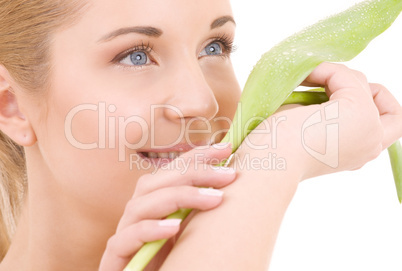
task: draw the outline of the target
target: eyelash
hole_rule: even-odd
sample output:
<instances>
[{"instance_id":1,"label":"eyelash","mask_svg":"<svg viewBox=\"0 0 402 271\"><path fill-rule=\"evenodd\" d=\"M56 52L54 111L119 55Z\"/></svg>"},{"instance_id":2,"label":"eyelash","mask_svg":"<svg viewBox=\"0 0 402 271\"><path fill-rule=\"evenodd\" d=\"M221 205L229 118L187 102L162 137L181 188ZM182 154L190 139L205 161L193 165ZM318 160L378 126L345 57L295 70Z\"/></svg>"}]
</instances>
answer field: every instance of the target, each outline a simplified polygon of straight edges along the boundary
<instances>
[{"instance_id":1,"label":"eyelash","mask_svg":"<svg viewBox=\"0 0 402 271\"><path fill-rule=\"evenodd\" d=\"M206 45L209 45L218 42L222 45L223 53L220 55L215 55L217 56L226 58L230 56L236 49L236 47L233 43L233 39L226 35L227 34L222 34L222 35L214 37L210 40L213 40ZM124 64L120 64L121 61L132 53L140 51L141 52L145 52L148 56L149 58L149 54L153 51L153 47L149 42L145 45L143 42L139 45L137 45L129 49L124 51L116 56L111 62L114 63L124 66ZM141 66L137 66L137 68L139 67Z\"/></svg>"},{"instance_id":2,"label":"eyelash","mask_svg":"<svg viewBox=\"0 0 402 271\"><path fill-rule=\"evenodd\" d=\"M111 62L114 63L118 63L128 56L129 55L135 52L139 52L138 51L147 53L148 56L153 50L153 46L148 42L149 43L145 44L143 42L139 45L133 46L133 47L129 49L124 51L116 56Z\"/></svg>"},{"instance_id":3,"label":"eyelash","mask_svg":"<svg viewBox=\"0 0 402 271\"><path fill-rule=\"evenodd\" d=\"M222 44L224 53L220 56L224 56L227 57L231 55L236 49L235 45L234 47L234 42L232 38L231 38L225 34L213 38L213 39L208 45L213 43L218 42Z\"/></svg>"}]
</instances>

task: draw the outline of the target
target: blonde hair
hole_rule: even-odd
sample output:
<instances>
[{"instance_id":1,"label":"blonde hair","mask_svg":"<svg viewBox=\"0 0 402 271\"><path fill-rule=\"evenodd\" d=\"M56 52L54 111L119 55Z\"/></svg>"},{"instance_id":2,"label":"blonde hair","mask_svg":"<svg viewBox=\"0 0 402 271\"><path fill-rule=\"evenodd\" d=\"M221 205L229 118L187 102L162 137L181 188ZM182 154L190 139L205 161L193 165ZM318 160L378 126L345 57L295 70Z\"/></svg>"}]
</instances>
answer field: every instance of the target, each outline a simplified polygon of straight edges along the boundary
<instances>
[{"instance_id":1,"label":"blonde hair","mask_svg":"<svg viewBox=\"0 0 402 271\"><path fill-rule=\"evenodd\" d=\"M28 92L42 92L46 90L49 84L48 79L50 68L50 46L52 39L52 34L59 29L75 22L81 14L86 1L78 0L0 0L0 65L4 66L21 88ZM0 131L0 257L0 261L3 259L10 245L20 210L20 206L27 186L24 151L22 147L16 144L6 135Z\"/></svg>"}]
</instances>

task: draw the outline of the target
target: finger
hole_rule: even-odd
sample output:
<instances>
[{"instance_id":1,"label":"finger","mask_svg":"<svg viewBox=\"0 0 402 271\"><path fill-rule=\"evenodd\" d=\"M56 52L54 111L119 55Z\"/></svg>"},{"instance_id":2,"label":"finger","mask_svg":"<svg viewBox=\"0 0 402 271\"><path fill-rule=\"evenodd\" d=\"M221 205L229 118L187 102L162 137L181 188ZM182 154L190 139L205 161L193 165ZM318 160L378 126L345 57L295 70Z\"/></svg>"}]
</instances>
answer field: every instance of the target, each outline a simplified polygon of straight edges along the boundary
<instances>
[{"instance_id":1,"label":"finger","mask_svg":"<svg viewBox=\"0 0 402 271\"><path fill-rule=\"evenodd\" d=\"M138 180L136 189L133 198L139 197L157 190L174 186L181 186L185 185L189 186L221 188L229 184L235 180L236 174L235 170L232 168L217 167L203 164L205 165L199 165L195 168L189 168L187 169L183 168L183 171L175 171L159 173L152 175L144 175Z\"/></svg>"},{"instance_id":2,"label":"finger","mask_svg":"<svg viewBox=\"0 0 402 271\"><path fill-rule=\"evenodd\" d=\"M319 87L325 88L325 86L320 84L314 83L313 83L306 81L307 77L300 85L301 86L308 87L321 88Z\"/></svg>"},{"instance_id":3,"label":"finger","mask_svg":"<svg viewBox=\"0 0 402 271\"><path fill-rule=\"evenodd\" d=\"M141 248L144 243L169 238L177 234L180 228L181 219L168 219L164 220L145 220L135 224L131 225L109 239L100 265L99 271L118 271L123 270L135 253Z\"/></svg>"},{"instance_id":4,"label":"finger","mask_svg":"<svg viewBox=\"0 0 402 271\"><path fill-rule=\"evenodd\" d=\"M382 144L383 150L389 147L396 141L402 137L402 118L401 116L391 115L385 115L380 117L382 125L383 125L384 129L384 137L382 141Z\"/></svg>"},{"instance_id":5,"label":"finger","mask_svg":"<svg viewBox=\"0 0 402 271\"><path fill-rule=\"evenodd\" d=\"M142 220L151 219L157 219L165 217L181 208L186 208L202 210L209 210L219 205L222 201L223 192L215 189L190 187L186 186L179 187L171 187L158 190L138 198L130 200L126 207L122 217L117 228L117 233L129 225L134 224Z\"/></svg>"},{"instance_id":6,"label":"finger","mask_svg":"<svg viewBox=\"0 0 402 271\"><path fill-rule=\"evenodd\" d=\"M220 163L230 156L231 152L231 143L219 143L209 146L203 146L195 148L192 150L183 154L179 158L185 159L189 159L192 161L196 161L201 162L207 164L218 164Z\"/></svg>"},{"instance_id":7,"label":"finger","mask_svg":"<svg viewBox=\"0 0 402 271\"><path fill-rule=\"evenodd\" d=\"M373 99L379 111L380 115L390 114L394 115L398 115L401 114L401 107L396 98L392 95L390 91L382 85L373 83L369 84Z\"/></svg>"},{"instance_id":8,"label":"finger","mask_svg":"<svg viewBox=\"0 0 402 271\"><path fill-rule=\"evenodd\" d=\"M370 84L370 88L372 93L374 102L379 111L381 124L382 124L384 132L384 137L382 143L383 149L387 148L402 136L402 108L394 96L383 86L379 84Z\"/></svg>"},{"instance_id":9,"label":"finger","mask_svg":"<svg viewBox=\"0 0 402 271\"><path fill-rule=\"evenodd\" d=\"M305 80L303 84L320 86L324 86L326 90L329 97L333 99L342 98L354 99L361 100L362 96L371 99L371 92L367 80L363 74L359 72L352 70L341 64L328 63L324 63L320 64Z\"/></svg>"},{"instance_id":10,"label":"finger","mask_svg":"<svg viewBox=\"0 0 402 271\"><path fill-rule=\"evenodd\" d=\"M164 170L159 170L154 174L144 175L138 180L136 190L133 197L138 197L159 189L172 186L184 185L210 187L220 188L227 185L232 182L235 178L236 173L233 169L211 166L215 164L229 156L231 152L231 148L230 146L220 150L213 147L197 152L195 151L189 154L184 154L183 157L176 158L172 163L176 164ZM212 164L207 164L208 160Z\"/></svg>"}]
</instances>

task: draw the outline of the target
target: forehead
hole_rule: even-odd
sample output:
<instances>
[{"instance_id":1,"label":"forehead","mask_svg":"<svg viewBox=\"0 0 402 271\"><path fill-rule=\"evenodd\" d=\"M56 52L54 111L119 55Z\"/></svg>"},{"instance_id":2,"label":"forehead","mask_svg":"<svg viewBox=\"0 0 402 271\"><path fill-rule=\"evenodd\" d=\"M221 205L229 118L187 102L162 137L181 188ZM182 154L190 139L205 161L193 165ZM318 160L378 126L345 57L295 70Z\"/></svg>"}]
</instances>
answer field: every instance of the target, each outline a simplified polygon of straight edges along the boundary
<instances>
[{"instance_id":1,"label":"forehead","mask_svg":"<svg viewBox=\"0 0 402 271\"><path fill-rule=\"evenodd\" d=\"M124 26L147 25L151 25L160 28L178 27L182 28L186 27L190 29L205 24L209 27L211 22L217 18L226 15L232 15L232 12L229 0L113 0L92 0L89 8L82 18L81 25L94 26L94 32L98 29L111 29Z\"/></svg>"}]
</instances>

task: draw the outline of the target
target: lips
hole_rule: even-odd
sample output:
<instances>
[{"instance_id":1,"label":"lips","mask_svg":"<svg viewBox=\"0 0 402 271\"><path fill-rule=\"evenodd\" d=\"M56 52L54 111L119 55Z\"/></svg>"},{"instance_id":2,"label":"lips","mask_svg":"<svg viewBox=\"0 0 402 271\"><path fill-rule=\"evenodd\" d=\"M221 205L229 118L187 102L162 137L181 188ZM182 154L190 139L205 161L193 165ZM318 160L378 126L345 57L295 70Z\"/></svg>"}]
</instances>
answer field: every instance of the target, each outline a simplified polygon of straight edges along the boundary
<instances>
[{"instance_id":1,"label":"lips","mask_svg":"<svg viewBox=\"0 0 402 271\"><path fill-rule=\"evenodd\" d=\"M154 158L174 159L178 157L184 153L186 152L180 152L174 151L172 152L141 152L141 153L145 158L149 158L156 159Z\"/></svg>"},{"instance_id":2,"label":"lips","mask_svg":"<svg viewBox=\"0 0 402 271\"><path fill-rule=\"evenodd\" d=\"M203 146L209 146L210 144L203 142L198 142L200 143L190 145L186 143L182 144L175 145L174 147L163 149L155 149L141 150L137 150L137 153L142 159L147 160L155 165L159 167L160 166L164 164L168 163L172 161L183 154L191 150L196 147Z\"/></svg>"},{"instance_id":3,"label":"lips","mask_svg":"<svg viewBox=\"0 0 402 271\"><path fill-rule=\"evenodd\" d=\"M159 168L162 166L171 162L185 152L172 151L168 152L156 152L153 151L149 152L137 152L140 158L152 164L157 168Z\"/></svg>"}]
</instances>

